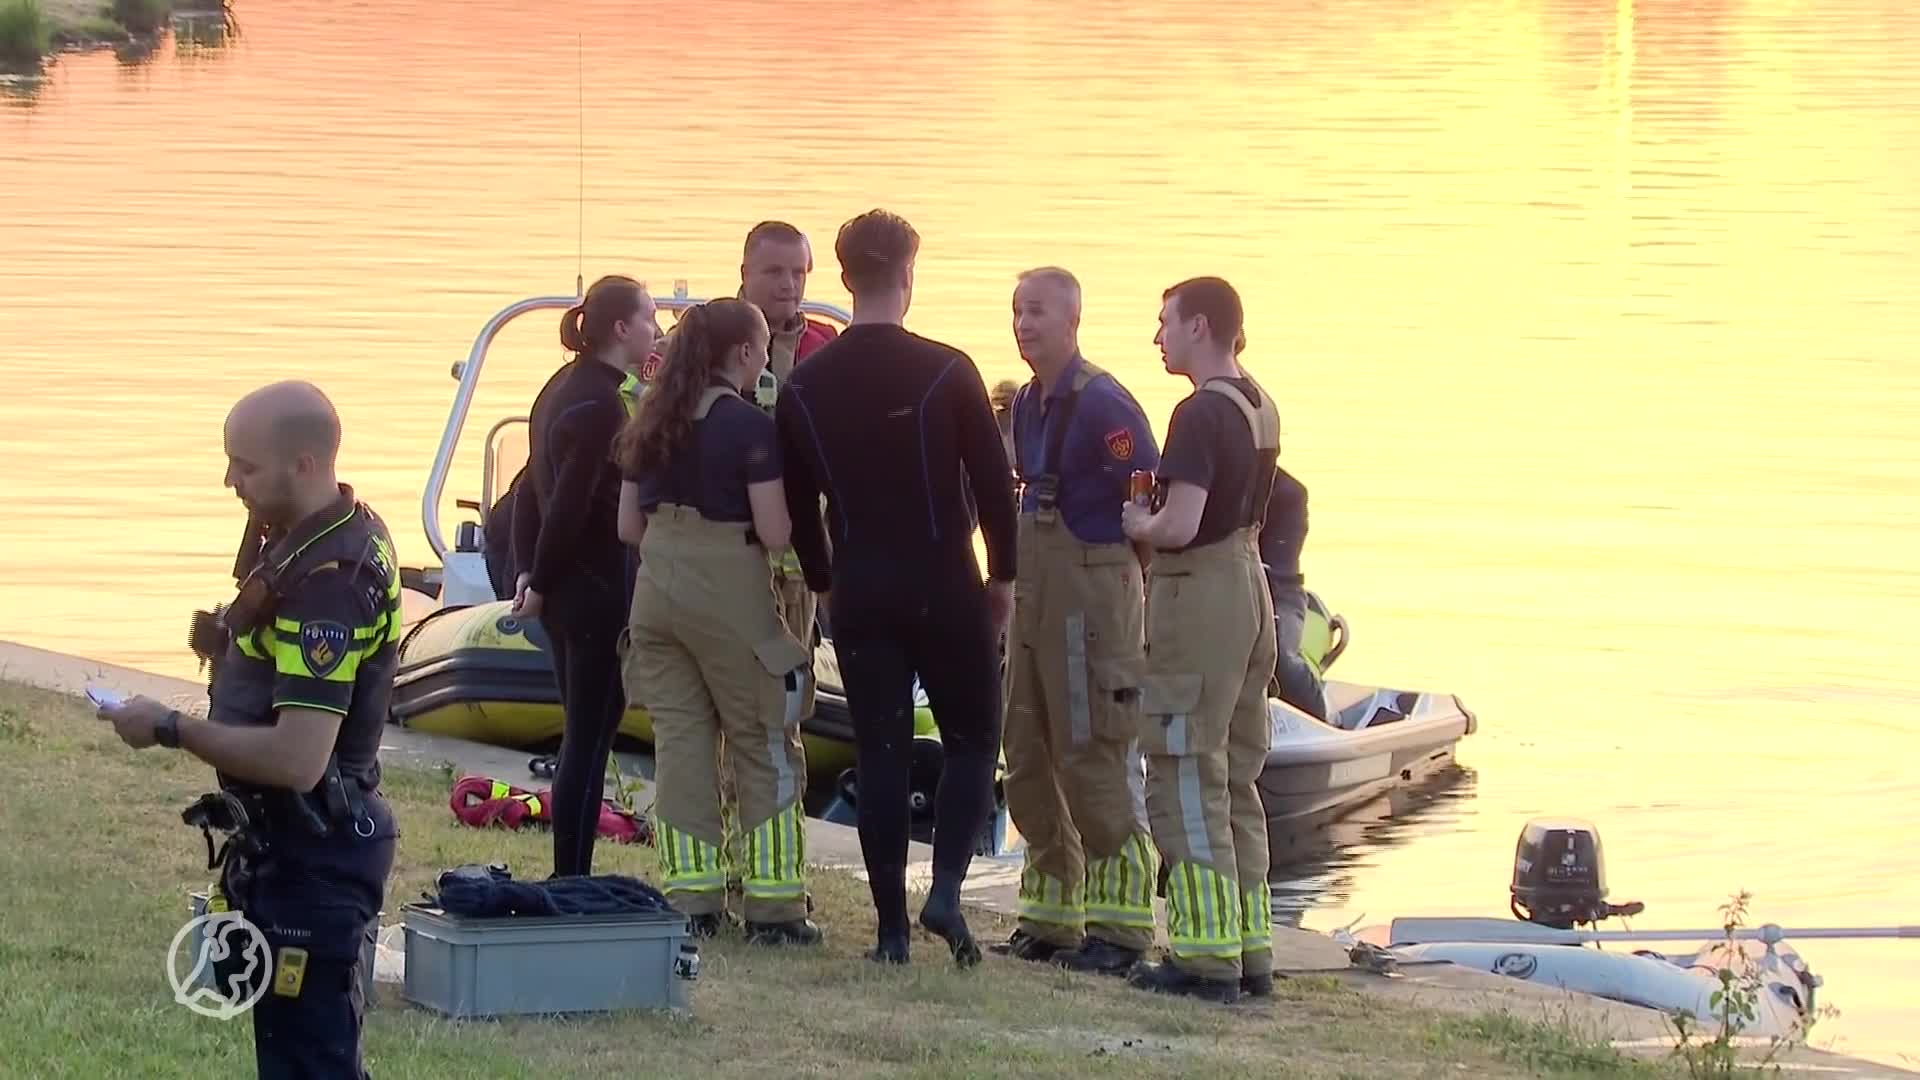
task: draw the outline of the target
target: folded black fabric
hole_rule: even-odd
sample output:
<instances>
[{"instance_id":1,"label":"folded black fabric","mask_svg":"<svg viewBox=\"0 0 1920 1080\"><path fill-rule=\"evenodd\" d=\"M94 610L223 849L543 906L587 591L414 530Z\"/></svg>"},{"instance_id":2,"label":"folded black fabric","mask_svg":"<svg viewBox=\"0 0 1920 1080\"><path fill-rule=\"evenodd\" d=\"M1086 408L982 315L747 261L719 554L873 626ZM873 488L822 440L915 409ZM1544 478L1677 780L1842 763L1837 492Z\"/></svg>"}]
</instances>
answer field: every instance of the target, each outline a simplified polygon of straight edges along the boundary
<instances>
[{"instance_id":1,"label":"folded black fabric","mask_svg":"<svg viewBox=\"0 0 1920 1080\"><path fill-rule=\"evenodd\" d=\"M477 918L495 918L517 916L600 915L643 913L678 913L662 893L641 880L621 875L597 875L550 878L539 882L514 882L505 866L497 864L463 866L442 873L437 880L438 894L425 894L426 901L452 915Z\"/></svg>"}]
</instances>

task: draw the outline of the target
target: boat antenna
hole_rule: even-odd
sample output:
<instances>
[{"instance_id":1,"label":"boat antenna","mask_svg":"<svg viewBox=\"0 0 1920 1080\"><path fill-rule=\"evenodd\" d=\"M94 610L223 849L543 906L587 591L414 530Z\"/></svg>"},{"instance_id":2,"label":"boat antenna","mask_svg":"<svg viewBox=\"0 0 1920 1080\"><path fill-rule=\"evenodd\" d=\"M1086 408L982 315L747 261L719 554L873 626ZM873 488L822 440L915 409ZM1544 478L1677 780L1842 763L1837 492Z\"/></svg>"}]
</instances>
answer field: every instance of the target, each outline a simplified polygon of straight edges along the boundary
<instances>
[{"instance_id":1,"label":"boat antenna","mask_svg":"<svg viewBox=\"0 0 1920 1080\"><path fill-rule=\"evenodd\" d=\"M577 242L576 296L582 296L584 291L584 83L583 32L576 30L577 87L578 175Z\"/></svg>"}]
</instances>

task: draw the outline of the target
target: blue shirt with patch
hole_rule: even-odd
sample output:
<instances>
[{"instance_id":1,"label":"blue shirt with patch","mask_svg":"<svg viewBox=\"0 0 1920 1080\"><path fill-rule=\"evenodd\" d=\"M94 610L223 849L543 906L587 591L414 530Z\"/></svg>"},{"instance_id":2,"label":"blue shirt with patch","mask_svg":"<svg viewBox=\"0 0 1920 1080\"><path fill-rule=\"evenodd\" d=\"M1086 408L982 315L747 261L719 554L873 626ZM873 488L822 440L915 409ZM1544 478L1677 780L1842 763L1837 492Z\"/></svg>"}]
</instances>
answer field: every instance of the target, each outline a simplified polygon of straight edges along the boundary
<instances>
[{"instance_id":1,"label":"blue shirt with patch","mask_svg":"<svg viewBox=\"0 0 1920 1080\"><path fill-rule=\"evenodd\" d=\"M1094 377L1082 390L1067 428L1062 434L1059 463L1043 462L1050 427L1058 422L1062 406L1084 361L1076 354L1050 392L1042 396L1038 378L1031 380L1014 396L1012 430L1018 472L1027 486L1022 496L1021 513L1031 513L1039 509L1033 483L1046 472L1053 471L1060 477L1056 505L1066 526L1077 539L1088 544L1114 544L1126 542L1120 523L1120 508L1128 497L1131 472L1158 468L1159 450L1146 416L1131 394L1108 372Z\"/></svg>"}]
</instances>

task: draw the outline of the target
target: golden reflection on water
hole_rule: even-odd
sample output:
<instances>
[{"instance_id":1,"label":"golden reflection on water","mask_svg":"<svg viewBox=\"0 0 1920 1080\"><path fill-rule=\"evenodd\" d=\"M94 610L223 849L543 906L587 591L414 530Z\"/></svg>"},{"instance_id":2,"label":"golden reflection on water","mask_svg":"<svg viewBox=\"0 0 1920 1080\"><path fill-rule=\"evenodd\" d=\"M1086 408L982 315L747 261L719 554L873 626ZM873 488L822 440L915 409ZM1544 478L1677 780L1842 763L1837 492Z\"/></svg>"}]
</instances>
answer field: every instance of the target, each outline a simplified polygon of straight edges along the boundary
<instances>
[{"instance_id":1,"label":"golden reflection on water","mask_svg":"<svg viewBox=\"0 0 1920 1080\"><path fill-rule=\"evenodd\" d=\"M1314 493L1308 580L1357 630L1340 676L1458 691L1484 725L1462 748L1471 788L1325 888L1308 926L1418 912L1501 912L1513 836L1532 813L1582 813L1602 825L1615 895L1649 900L1643 926L1705 925L1727 891L1754 889L1758 916L1788 925L1911 923L1920 904L1919 810L1906 756L1918 752L1920 364L1920 199L1920 15L1895 0L1828 5L1614 0L1226 4L1169 14L1079 3L898 9L825 4L718 3L702 18L647 21L607 1L570 5L565 19L503 3L352 5L241 0L223 45L167 43L142 63L99 54L62 58L44 85L0 100L0 458L13 515L0 546L0 636L184 675L186 612L220 596L238 508L220 488L219 420L246 388L292 374L318 379L346 416L343 474L389 519L407 562L427 559L417 500L454 388L446 373L494 310L611 271L730 292L744 228L767 216L792 219L815 236L814 297L842 303L830 242L839 221L874 204L902 210L925 236L912 326L971 351L989 380L1023 373L1007 327L1012 274L1042 261L1071 265L1087 285L1083 344L1163 421L1184 387L1160 372L1150 342L1161 288L1191 273L1224 273L1249 299L1250 365L1283 398L1285 460ZM1819 941L1808 951L1844 1016L1826 1030L1863 1054L1908 1052L1920 985L1894 947ZM477 481L479 436L496 417L521 410L559 354L552 317L534 316L504 335L472 413L443 521Z\"/></svg>"}]
</instances>

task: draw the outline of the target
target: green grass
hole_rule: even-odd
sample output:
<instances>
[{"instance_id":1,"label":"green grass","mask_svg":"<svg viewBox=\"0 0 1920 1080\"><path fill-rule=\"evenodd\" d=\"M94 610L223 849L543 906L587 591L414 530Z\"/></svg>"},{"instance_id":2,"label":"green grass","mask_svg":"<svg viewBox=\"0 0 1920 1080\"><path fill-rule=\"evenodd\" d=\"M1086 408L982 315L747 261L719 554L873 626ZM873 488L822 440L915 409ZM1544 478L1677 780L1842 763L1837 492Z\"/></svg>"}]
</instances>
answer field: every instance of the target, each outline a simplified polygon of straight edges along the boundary
<instances>
[{"instance_id":1,"label":"green grass","mask_svg":"<svg viewBox=\"0 0 1920 1080\"><path fill-rule=\"evenodd\" d=\"M1462 1019L1380 1000L1319 975L1285 979L1269 1002L1224 1007L1142 994L1113 979L1072 974L990 955L977 970L957 972L937 941L918 936L911 968L883 970L859 958L873 931L865 884L845 874L816 871L811 880L828 944L816 951L770 952L727 938L704 944L691 1017L637 1014L584 1018L451 1022L402 1001L395 987L381 983L368 1019L368 1069L380 1077L759 1076L774 1061L783 1075L922 1077L972 1076L1103 1077L1651 1077L1667 1075L1561 1028L1496 1015ZM126 749L81 699L0 683L0 818L9 833L0 850L0 1031L6 1031L6 1076L96 1078L252 1075L250 1027L201 1018L174 1004L163 970L166 946L187 916L187 895L208 883L201 836L179 822L179 809L209 786L211 770L179 751ZM456 824L445 803L451 771L389 767L385 789L401 821L402 837L386 904L392 913L427 887L440 869L465 862L504 861L523 878L545 876L552 856L546 834L473 830ZM652 849L600 845L595 870L653 877ZM1004 936L1011 928L1001 917L977 911L970 917L983 940Z\"/></svg>"},{"instance_id":2,"label":"green grass","mask_svg":"<svg viewBox=\"0 0 1920 1080\"><path fill-rule=\"evenodd\" d=\"M27 63L38 61L51 47L54 27L45 10L38 0L0 0L0 62Z\"/></svg>"}]
</instances>

